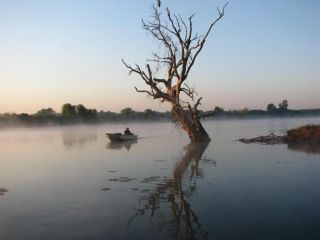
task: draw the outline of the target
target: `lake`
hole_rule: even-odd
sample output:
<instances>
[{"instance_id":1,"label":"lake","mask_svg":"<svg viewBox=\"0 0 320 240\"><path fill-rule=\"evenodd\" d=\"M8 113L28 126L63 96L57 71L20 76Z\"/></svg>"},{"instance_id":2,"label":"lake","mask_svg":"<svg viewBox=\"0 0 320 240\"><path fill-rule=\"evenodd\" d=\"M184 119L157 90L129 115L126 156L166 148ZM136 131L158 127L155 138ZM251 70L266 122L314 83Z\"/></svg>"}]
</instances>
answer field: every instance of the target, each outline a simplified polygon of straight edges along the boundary
<instances>
[{"instance_id":1,"label":"lake","mask_svg":"<svg viewBox=\"0 0 320 240\"><path fill-rule=\"evenodd\" d=\"M244 144L234 140L243 137L249 138L272 133L284 134L287 129L309 123L320 124L320 118L297 118L295 119L275 119L208 121L203 123L212 138L211 143L194 145L190 144L184 132L176 128L172 123L110 124L95 126L2 129L0 133L0 239L10 240L61 239L215 239L320 239L320 150L314 147L302 146ZM121 132L127 127L139 135L138 141L117 144L111 143L105 136L105 132Z\"/></svg>"}]
</instances>

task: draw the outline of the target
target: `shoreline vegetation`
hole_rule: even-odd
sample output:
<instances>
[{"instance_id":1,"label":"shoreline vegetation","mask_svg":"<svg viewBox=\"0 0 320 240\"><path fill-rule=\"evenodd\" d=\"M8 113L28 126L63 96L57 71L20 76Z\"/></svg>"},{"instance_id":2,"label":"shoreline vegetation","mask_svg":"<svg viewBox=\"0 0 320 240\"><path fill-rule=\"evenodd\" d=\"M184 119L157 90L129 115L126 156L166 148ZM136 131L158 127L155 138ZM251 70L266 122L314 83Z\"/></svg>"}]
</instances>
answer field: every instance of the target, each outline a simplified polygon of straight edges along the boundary
<instances>
[{"instance_id":1,"label":"shoreline vegetation","mask_svg":"<svg viewBox=\"0 0 320 240\"><path fill-rule=\"evenodd\" d=\"M267 144L271 145L276 144L302 144L300 143L309 144L315 144L319 145L320 143L320 125L310 124L309 125L305 125L295 128L288 130L286 135L282 136L278 136L273 134L270 134L266 136L262 136L254 138L249 139L243 138L237 140L241 142L248 144L248 143L252 143Z\"/></svg>"},{"instance_id":2,"label":"shoreline vegetation","mask_svg":"<svg viewBox=\"0 0 320 240\"><path fill-rule=\"evenodd\" d=\"M171 112L160 112L149 109L142 111L136 111L129 107L122 109L119 113L108 111L98 111L95 109L89 109L81 104L77 105L72 105L68 103L63 105L60 113L54 111L52 108L42 109L34 114L20 113L22 114L10 113L0 113L0 128L9 127L56 126L62 125L60 126L79 124L98 124L124 122L150 122L175 121ZM207 111L199 111L200 116L204 120L235 119L273 118L298 117L315 117L320 116L320 108L312 109L302 109L298 110L288 109L288 105L286 99L280 104L278 109L272 104L268 105L266 110L250 110L246 108L239 110L230 110L226 111L222 108L216 106L213 110Z\"/></svg>"}]
</instances>

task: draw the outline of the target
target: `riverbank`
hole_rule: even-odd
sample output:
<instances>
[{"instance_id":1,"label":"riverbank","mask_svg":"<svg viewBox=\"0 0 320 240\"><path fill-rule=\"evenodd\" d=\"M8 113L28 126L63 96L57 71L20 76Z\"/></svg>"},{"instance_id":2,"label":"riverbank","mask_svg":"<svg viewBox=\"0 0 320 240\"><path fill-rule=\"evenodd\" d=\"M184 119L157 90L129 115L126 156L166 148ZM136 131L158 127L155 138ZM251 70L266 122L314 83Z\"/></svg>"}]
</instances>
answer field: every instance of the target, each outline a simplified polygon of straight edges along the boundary
<instances>
[{"instance_id":1,"label":"riverbank","mask_svg":"<svg viewBox=\"0 0 320 240\"><path fill-rule=\"evenodd\" d=\"M312 124L307 124L309 125L304 125L299 127L288 130L286 135L282 136L278 136L272 133L268 135L264 136L261 136L249 139L245 138L238 139L238 142L239 141L243 143L250 143L271 144L269 145L277 144L286 143L284 144L301 143L320 144L320 125Z\"/></svg>"}]
</instances>

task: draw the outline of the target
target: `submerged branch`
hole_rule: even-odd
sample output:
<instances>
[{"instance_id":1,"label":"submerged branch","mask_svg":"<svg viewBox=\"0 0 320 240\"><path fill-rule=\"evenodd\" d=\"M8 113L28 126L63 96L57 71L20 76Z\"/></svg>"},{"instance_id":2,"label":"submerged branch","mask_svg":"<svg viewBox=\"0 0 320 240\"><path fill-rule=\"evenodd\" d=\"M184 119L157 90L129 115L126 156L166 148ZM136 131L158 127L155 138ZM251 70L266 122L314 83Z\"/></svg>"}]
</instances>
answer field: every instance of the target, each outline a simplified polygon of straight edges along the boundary
<instances>
[{"instance_id":1,"label":"submerged branch","mask_svg":"<svg viewBox=\"0 0 320 240\"><path fill-rule=\"evenodd\" d=\"M273 144L284 143L284 136L277 136L272 133L270 134L265 136L261 136L254 138L248 139L244 138L238 139L239 142L246 143L246 144L251 143L269 144Z\"/></svg>"}]
</instances>

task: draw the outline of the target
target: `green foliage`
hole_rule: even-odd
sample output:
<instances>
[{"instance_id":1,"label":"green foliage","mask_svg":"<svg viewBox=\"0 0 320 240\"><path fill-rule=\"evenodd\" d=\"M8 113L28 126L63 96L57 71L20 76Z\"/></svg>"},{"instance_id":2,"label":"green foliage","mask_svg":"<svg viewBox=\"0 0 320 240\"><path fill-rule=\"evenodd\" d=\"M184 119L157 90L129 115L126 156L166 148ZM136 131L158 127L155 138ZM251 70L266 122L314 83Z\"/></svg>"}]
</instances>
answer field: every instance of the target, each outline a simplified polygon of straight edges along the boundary
<instances>
[{"instance_id":1,"label":"green foliage","mask_svg":"<svg viewBox=\"0 0 320 240\"><path fill-rule=\"evenodd\" d=\"M67 103L63 105L62 108L62 116L65 117L74 117L76 114L76 106L69 104L71 103Z\"/></svg>"},{"instance_id":2,"label":"green foliage","mask_svg":"<svg viewBox=\"0 0 320 240\"><path fill-rule=\"evenodd\" d=\"M135 112L129 107L126 108L122 109L120 112L121 114L126 116L131 115Z\"/></svg>"},{"instance_id":3,"label":"green foliage","mask_svg":"<svg viewBox=\"0 0 320 240\"><path fill-rule=\"evenodd\" d=\"M269 112L273 112L277 110L277 109L273 103L271 103L267 105L267 111Z\"/></svg>"},{"instance_id":4,"label":"green foliage","mask_svg":"<svg viewBox=\"0 0 320 240\"><path fill-rule=\"evenodd\" d=\"M278 104L279 108L277 109L273 103L268 104L267 107L267 111L273 113L277 112L278 113L288 111L288 102L287 100L283 100L282 102Z\"/></svg>"},{"instance_id":5,"label":"green foliage","mask_svg":"<svg viewBox=\"0 0 320 240\"><path fill-rule=\"evenodd\" d=\"M156 116L156 112L150 109L146 109L145 108L144 113L147 118L151 118Z\"/></svg>"},{"instance_id":6,"label":"green foliage","mask_svg":"<svg viewBox=\"0 0 320 240\"><path fill-rule=\"evenodd\" d=\"M283 100L280 104L279 102L279 109L282 110L287 110L288 108L288 101L287 100Z\"/></svg>"},{"instance_id":7,"label":"green foliage","mask_svg":"<svg viewBox=\"0 0 320 240\"><path fill-rule=\"evenodd\" d=\"M88 110L81 104L80 104L76 106L76 110L77 114L81 116L85 116L86 115Z\"/></svg>"},{"instance_id":8,"label":"green foliage","mask_svg":"<svg viewBox=\"0 0 320 240\"><path fill-rule=\"evenodd\" d=\"M0 114L0 127L13 126L39 126L81 123L121 122L122 121L168 121L173 119L172 112L160 112L149 109L145 109L144 111L136 111L129 107L122 109L120 113L117 113L109 111L106 112L102 111L97 112L96 109L87 109L83 104L73 105L67 103L62 106L62 114L56 112L51 108L40 109L37 113L33 114L21 113L23 114L7 113ZM312 109L294 110L288 109L288 101L285 100L281 102L281 109L275 107L272 103L267 106L267 111L261 110L250 110L246 108L239 110L225 110L221 107L216 106L213 111L199 111L199 115L207 119L212 118L220 119L218 118L241 118L239 119L248 118L277 117L289 117L312 116L320 116L320 109Z\"/></svg>"},{"instance_id":9,"label":"green foliage","mask_svg":"<svg viewBox=\"0 0 320 240\"><path fill-rule=\"evenodd\" d=\"M46 109L42 109L38 111L35 115L37 116L46 117L52 117L56 115L56 113L52 108L48 108Z\"/></svg>"},{"instance_id":10,"label":"green foliage","mask_svg":"<svg viewBox=\"0 0 320 240\"><path fill-rule=\"evenodd\" d=\"M69 103L67 103L62 106L62 117L65 118L79 119L86 120L90 120L96 117L97 116L97 112L96 109L87 109L84 105L80 104L76 105L72 105Z\"/></svg>"},{"instance_id":11,"label":"green foliage","mask_svg":"<svg viewBox=\"0 0 320 240\"><path fill-rule=\"evenodd\" d=\"M224 109L221 107L215 106L214 111L213 109L214 114L219 114L224 112Z\"/></svg>"},{"instance_id":12,"label":"green foliage","mask_svg":"<svg viewBox=\"0 0 320 240\"><path fill-rule=\"evenodd\" d=\"M97 112L96 109L88 109L81 104L80 104L76 106L76 112L77 116L79 116L84 119L89 119L93 118L97 116Z\"/></svg>"},{"instance_id":13,"label":"green foliage","mask_svg":"<svg viewBox=\"0 0 320 240\"><path fill-rule=\"evenodd\" d=\"M31 116L30 115L26 113L21 113L23 114L19 114L18 117L19 120L26 121L30 120Z\"/></svg>"},{"instance_id":14,"label":"green foliage","mask_svg":"<svg viewBox=\"0 0 320 240\"><path fill-rule=\"evenodd\" d=\"M249 112L248 108L244 108L240 110L239 109L239 114L242 115L248 115Z\"/></svg>"}]
</instances>

